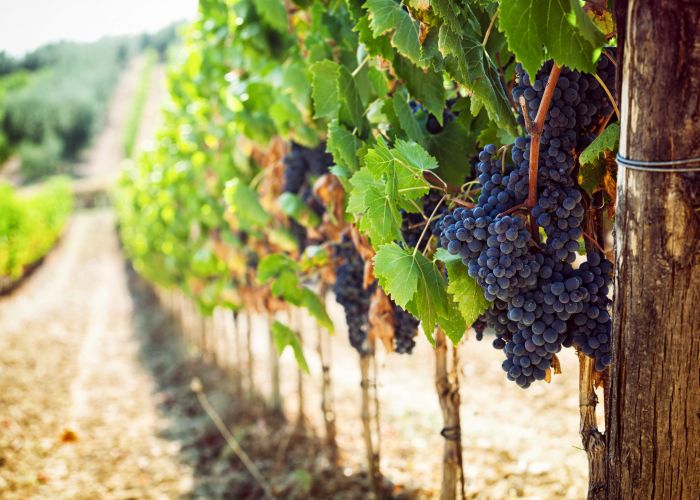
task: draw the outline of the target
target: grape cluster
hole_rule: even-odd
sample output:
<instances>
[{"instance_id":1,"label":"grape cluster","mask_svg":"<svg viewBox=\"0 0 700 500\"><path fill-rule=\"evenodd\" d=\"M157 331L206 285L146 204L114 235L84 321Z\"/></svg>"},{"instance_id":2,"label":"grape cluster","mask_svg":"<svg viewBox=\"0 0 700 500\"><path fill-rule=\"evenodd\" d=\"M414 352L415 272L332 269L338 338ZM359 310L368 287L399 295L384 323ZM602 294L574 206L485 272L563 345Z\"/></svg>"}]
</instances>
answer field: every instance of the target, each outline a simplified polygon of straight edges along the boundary
<instances>
[{"instance_id":1,"label":"grape cluster","mask_svg":"<svg viewBox=\"0 0 700 500\"><path fill-rule=\"evenodd\" d=\"M284 167L284 184L283 191L299 194L303 187L310 184L311 179L318 177L328 172L328 169L333 163L332 155L326 152L326 144L322 144L315 148L307 148L296 143L292 142L290 152L283 159Z\"/></svg>"},{"instance_id":2,"label":"grape cluster","mask_svg":"<svg viewBox=\"0 0 700 500\"><path fill-rule=\"evenodd\" d=\"M394 304L393 318L395 327L393 343L395 352L401 354L411 354L415 344L415 339L417 332L419 321L399 306Z\"/></svg>"},{"instance_id":3,"label":"grape cluster","mask_svg":"<svg viewBox=\"0 0 700 500\"><path fill-rule=\"evenodd\" d=\"M314 179L328 172L328 168L333 164L332 155L325 152L326 147L323 143L315 148L311 149L292 142L290 151L283 159L284 168L283 191L299 195L306 204L320 216L324 211L324 206L315 196L312 189L312 183ZM290 220L290 229L301 249L307 246L307 230L296 221Z\"/></svg>"},{"instance_id":4,"label":"grape cluster","mask_svg":"<svg viewBox=\"0 0 700 500\"><path fill-rule=\"evenodd\" d=\"M440 244L451 254L459 256L492 305L481 319L495 331L494 347L503 350L506 357L503 366L508 378L524 388L545 377L555 355L564 347L575 345L587 355L596 358L596 369L602 371L610 362L610 301L608 297L612 265L600 255L593 253L576 270L573 266L583 232L584 205L575 177L576 154L590 142L590 136L613 111L606 94L594 76L563 68L545 122L540 147L537 188L538 202L531 212L532 219L545 230L546 240L542 246L535 242L522 217L503 213L525 202L528 194L531 137L517 137L508 159L504 150L488 144L480 153L476 169L481 190L476 206L472 209L458 208L445 214L439 222ZM522 100L530 119L534 120L542 98L552 62L543 67L533 81L520 67L516 68L517 80L512 94L516 101ZM603 58L597 67L599 76L614 94L614 74L607 59ZM520 124L526 123L521 114Z\"/></svg>"},{"instance_id":5,"label":"grape cluster","mask_svg":"<svg viewBox=\"0 0 700 500\"><path fill-rule=\"evenodd\" d=\"M364 289L364 261L349 238L345 237L341 243L335 246L335 257L342 262L336 269L336 280L334 286L336 301L344 307L347 324L350 344L362 355L370 354L370 348L368 341L369 320L368 316L374 285L368 289Z\"/></svg>"}]
</instances>

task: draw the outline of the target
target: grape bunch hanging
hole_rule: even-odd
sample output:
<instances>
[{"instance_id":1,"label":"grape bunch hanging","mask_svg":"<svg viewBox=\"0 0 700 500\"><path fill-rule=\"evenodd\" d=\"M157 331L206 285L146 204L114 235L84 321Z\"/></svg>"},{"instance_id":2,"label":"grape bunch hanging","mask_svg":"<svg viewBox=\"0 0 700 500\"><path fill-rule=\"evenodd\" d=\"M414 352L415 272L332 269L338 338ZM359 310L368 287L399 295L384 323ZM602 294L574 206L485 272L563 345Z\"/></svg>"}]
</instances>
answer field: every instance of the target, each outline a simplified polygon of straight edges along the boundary
<instances>
[{"instance_id":1,"label":"grape bunch hanging","mask_svg":"<svg viewBox=\"0 0 700 500\"><path fill-rule=\"evenodd\" d=\"M367 355L371 353L371 347L368 341L370 301L374 290L374 285L365 290L364 283L364 262L361 256L354 246L352 241L346 234L341 243L335 245L335 257L339 264L336 268L336 276L333 290L337 302L344 308L348 330L350 345L357 350L360 355Z\"/></svg>"},{"instance_id":2,"label":"grape bunch hanging","mask_svg":"<svg viewBox=\"0 0 700 500\"><path fill-rule=\"evenodd\" d=\"M339 264L336 270L336 280L334 286L336 301L344 308L348 330L350 344L361 355L370 354L371 350L368 340L368 336L370 325L369 318L370 304L377 285L375 281L368 287L364 288L364 262L349 236L345 235L341 243L335 245L335 258ZM394 352L401 354L411 354L414 347L419 321L406 311L391 301L393 309L392 316L394 327L393 342Z\"/></svg>"},{"instance_id":3,"label":"grape bunch hanging","mask_svg":"<svg viewBox=\"0 0 700 500\"><path fill-rule=\"evenodd\" d=\"M326 152L326 147L323 143L315 148L308 148L292 142L290 152L283 158L284 170L284 178L283 191L298 195L317 215L321 216L325 209L323 205L315 196L312 189L314 180L328 172L329 167L333 164L332 155ZM292 219L290 223L291 230L298 242L302 251L307 245L307 232L305 228Z\"/></svg>"},{"instance_id":4,"label":"grape bunch hanging","mask_svg":"<svg viewBox=\"0 0 700 500\"><path fill-rule=\"evenodd\" d=\"M470 275L483 288L485 296L492 304L482 319L496 334L493 347L503 350L506 356L503 366L508 378L524 388L545 377L555 355L564 347L574 346L595 359L595 368L601 372L610 362L610 302L608 298L612 267L601 253L589 252L586 261L574 267L580 239L583 235L584 208L583 197L576 180L577 154L590 143L596 132L612 114L613 109L605 91L595 76L563 68L556 85L541 137L537 184L537 202L529 214L531 226L518 210L528 198L531 136L516 138L508 162L504 151L488 144L480 153L476 169L481 192L474 208L456 208L439 221L440 243L451 254L460 256ZM535 120L553 63L549 61L532 79L519 65L516 69L516 84L512 91L515 102L522 102L527 118L520 113L519 120L521 124ZM614 72L608 57L602 57L597 68L598 76L614 94ZM544 232L547 240L540 244L538 225Z\"/></svg>"}]
</instances>

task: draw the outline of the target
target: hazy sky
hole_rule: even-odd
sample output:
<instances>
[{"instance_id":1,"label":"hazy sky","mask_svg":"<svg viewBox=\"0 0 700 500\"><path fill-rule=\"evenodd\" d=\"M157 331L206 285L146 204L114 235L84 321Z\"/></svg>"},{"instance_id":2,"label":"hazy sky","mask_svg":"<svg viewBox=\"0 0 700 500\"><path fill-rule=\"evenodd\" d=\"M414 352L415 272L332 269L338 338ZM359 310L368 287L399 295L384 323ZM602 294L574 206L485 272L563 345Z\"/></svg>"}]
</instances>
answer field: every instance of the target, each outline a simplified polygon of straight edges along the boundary
<instances>
[{"instance_id":1,"label":"hazy sky","mask_svg":"<svg viewBox=\"0 0 700 500\"><path fill-rule=\"evenodd\" d=\"M19 55L49 42L61 40L90 41L97 39L104 35L126 34L155 31L174 21L196 16L197 0L0 0L0 51L4 50L14 55Z\"/></svg>"}]
</instances>

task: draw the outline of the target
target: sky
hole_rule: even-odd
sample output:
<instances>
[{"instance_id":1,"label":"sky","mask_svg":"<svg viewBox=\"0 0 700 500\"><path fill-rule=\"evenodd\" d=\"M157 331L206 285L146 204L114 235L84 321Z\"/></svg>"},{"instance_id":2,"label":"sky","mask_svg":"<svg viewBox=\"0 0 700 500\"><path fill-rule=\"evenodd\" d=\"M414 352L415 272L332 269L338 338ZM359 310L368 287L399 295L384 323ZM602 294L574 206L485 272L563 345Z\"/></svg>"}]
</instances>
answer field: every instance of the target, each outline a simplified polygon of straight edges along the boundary
<instances>
[{"instance_id":1,"label":"sky","mask_svg":"<svg viewBox=\"0 0 700 500\"><path fill-rule=\"evenodd\" d=\"M5 51L16 56L35 49L44 44L61 40L82 41L94 41L105 35L132 34L156 31L174 21L194 18L197 8L197 0L0 0L0 51Z\"/></svg>"}]
</instances>

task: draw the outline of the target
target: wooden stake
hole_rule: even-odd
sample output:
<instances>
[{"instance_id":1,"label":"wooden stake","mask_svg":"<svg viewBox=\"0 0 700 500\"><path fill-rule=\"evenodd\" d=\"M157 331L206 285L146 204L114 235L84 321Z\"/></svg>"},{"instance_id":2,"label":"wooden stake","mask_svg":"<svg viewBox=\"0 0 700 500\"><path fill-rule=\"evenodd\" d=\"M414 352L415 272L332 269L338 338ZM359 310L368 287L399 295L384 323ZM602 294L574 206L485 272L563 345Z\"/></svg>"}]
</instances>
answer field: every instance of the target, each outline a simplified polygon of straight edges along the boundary
<instances>
[{"instance_id":1,"label":"wooden stake","mask_svg":"<svg viewBox=\"0 0 700 500\"><path fill-rule=\"evenodd\" d=\"M456 379L458 372L455 366L453 366L453 372L454 380L450 380L448 365L446 338L444 332L438 328L435 332L435 357L436 361L435 384L443 416L443 427L441 434L445 440L443 452L443 473L440 499L445 500L455 500L458 496L459 490L463 499L465 487L462 460L460 410L460 399L459 386ZM456 365L457 358L454 357L452 365ZM459 483L462 487L457 489Z\"/></svg>"},{"instance_id":2,"label":"wooden stake","mask_svg":"<svg viewBox=\"0 0 700 500\"><path fill-rule=\"evenodd\" d=\"M384 497L382 487L382 481L380 467L380 456L379 451L375 446L375 441L373 437L372 416L371 408L373 400L370 393L372 389L373 381L370 374L372 363L373 354L369 354L360 357L361 382L362 396L362 411L361 416L363 427L363 435L365 442L366 454L370 486L376 498L380 499Z\"/></svg>"}]
</instances>

